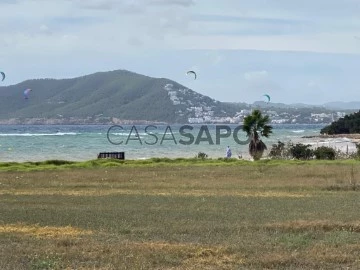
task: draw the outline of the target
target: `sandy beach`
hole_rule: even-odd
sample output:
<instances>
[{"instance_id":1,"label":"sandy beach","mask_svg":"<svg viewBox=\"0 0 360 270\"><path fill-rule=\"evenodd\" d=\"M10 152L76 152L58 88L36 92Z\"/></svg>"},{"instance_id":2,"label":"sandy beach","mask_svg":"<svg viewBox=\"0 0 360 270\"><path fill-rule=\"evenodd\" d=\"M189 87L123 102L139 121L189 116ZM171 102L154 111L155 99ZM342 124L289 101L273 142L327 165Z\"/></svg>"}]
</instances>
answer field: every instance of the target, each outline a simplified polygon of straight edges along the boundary
<instances>
[{"instance_id":1,"label":"sandy beach","mask_svg":"<svg viewBox=\"0 0 360 270\"><path fill-rule=\"evenodd\" d=\"M306 136L301 137L303 138L343 138L345 137L351 139L360 141L360 134L336 134L332 135L322 135Z\"/></svg>"},{"instance_id":2,"label":"sandy beach","mask_svg":"<svg viewBox=\"0 0 360 270\"><path fill-rule=\"evenodd\" d=\"M303 136L299 141L299 142L312 145L314 149L315 148L323 146L331 147L337 150L339 150L345 153L348 152L348 153L355 152L356 150L356 143L360 143L360 134L337 134L335 135L323 135Z\"/></svg>"}]
</instances>

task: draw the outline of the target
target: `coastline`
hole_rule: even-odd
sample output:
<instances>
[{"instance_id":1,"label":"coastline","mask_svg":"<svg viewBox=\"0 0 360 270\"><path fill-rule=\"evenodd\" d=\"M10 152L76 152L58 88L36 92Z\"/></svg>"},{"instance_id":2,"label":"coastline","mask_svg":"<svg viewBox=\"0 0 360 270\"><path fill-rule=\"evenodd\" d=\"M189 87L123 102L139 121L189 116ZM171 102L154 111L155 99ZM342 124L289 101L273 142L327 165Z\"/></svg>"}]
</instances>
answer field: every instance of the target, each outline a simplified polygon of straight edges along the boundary
<instances>
[{"instance_id":1,"label":"coastline","mask_svg":"<svg viewBox=\"0 0 360 270\"><path fill-rule=\"evenodd\" d=\"M44 117L24 118L12 118L0 119L0 125L115 125L119 124L128 125L155 125L175 125L179 124L184 125L243 125L243 122L239 122L235 123L228 121L207 121L200 123L189 123L188 121L170 122L163 121L157 120L147 120L141 119L135 120L127 119L123 119L115 117L98 117L91 116L87 117L52 117L48 118ZM294 125L300 128L301 126L316 125L316 126L320 125L324 126L328 123L298 123L294 124L288 123L271 123L272 126L281 126Z\"/></svg>"},{"instance_id":2,"label":"coastline","mask_svg":"<svg viewBox=\"0 0 360 270\"><path fill-rule=\"evenodd\" d=\"M305 136L300 137L302 138L334 138L346 138L356 140L360 140L360 134L356 134L352 133L354 134L336 134L332 135L324 134L317 135Z\"/></svg>"},{"instance_id":3,"label":"coastline","mask_svg":"<svg viewBox=\"0 0 360 270\"><path fill-rule=\"evenodd\" d=\"M70 117L66 118L31 118L21 119L17 118L5 119L0 119L0 125L149 125L153 124L162 125L166 125L169 123L159 121L137 120L118 119L114 117L98 118L94 118L90 117L87 118Z\"/></svg>"},{"instance_id":4,"label":"coastline","mask_svg":"<svg viewBox=\"0 0 360 270\"><path fill-rule=\"evenodd\" d=\"M234 159L241 155L243 159L251 159L248 150L248 145L240 145L235 142L232 136L221 139L221 143L210 145L207 141L196 144L184 145L178 143L182 137L178 130L172 129L174 139L168 134L162 142L166 126L159 127L153 134L148 135L139 129L141 142L135 139L127 141L129 133L129 128L115 135L125 143L118 145L114 145L109 142L107 136L108 127L101 125L75 125L71 126L47 125L10 126L0 125L0 161L39 161L53 159L83 161L94 158L101 152L121 151L126 152L126 159L134 159L138 160L153 158L191 158L204 151L210 158L224 158L226 146L230 146L233 152ZM295 143L310 144L312 148L327 146L346 153L356 152L356 144L360 138L360 134L349 136L348 134L332 136L319 135L320 127L316 126L282 125L276 125L273 136L264 140L268 148L264 155L268 154L274 144L279 140L285 143L290 142ZM198 133L198 125L191 134L196 137ZM211 135L215 143L215 129L211 129ZM240 138L246 138L243 133ZM153 141L152 145L146 144Z\"/></svg>"},{"instance_id":5,"label":"coastline","mask_svg":"<svg viewBox=\"0 0 360 270\"><path fill-rule=\"evenodd\" d=\"M326 135L318 134L320 135L302 136L300 141L298 142L305 144L309 144L314 148L320 147L323 146L330 147L336 150L340 150L343 153L353 153L357 151L356 144L360 142L360 134L342 134Z\"/></svg>"}]
</instances>

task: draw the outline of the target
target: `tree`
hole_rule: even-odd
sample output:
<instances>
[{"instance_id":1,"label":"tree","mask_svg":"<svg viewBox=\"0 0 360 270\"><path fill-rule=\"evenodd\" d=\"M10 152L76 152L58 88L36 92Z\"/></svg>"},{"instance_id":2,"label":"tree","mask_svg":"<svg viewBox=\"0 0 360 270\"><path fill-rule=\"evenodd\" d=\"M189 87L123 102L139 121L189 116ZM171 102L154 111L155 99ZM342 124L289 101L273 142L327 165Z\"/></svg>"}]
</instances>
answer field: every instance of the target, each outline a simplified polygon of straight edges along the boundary
<instances>
[{"instance_id":1,"label":"tree","mask_svg":"<svg viewBox=\"0 0 360 270\"><path fill-rule=\"evenodd\" d=\"M328 135L337 134L343 134L360 133L360 111L349 115L345 115L345 117L341 118L338 120L323 128L320 132L322 134L330 134Z\"/></svg>"},{"instance_id":2,"label":"tree","mask_svg":"<svg viewBox=\"0 0 360 270\"><path fill-rule=\"evenodd\" d=\"M249 148L249 154L255 159L253 160L258 160L262 157L263 153L267 148L264 142L260 139L260 135L266 137L267 139L272 132L272 126L268 125L270 121L269 116L263 116L260 110L254 110L251 115L244 118L243 131L245 131L250 139Z\"/></svg>"}]
</instances>

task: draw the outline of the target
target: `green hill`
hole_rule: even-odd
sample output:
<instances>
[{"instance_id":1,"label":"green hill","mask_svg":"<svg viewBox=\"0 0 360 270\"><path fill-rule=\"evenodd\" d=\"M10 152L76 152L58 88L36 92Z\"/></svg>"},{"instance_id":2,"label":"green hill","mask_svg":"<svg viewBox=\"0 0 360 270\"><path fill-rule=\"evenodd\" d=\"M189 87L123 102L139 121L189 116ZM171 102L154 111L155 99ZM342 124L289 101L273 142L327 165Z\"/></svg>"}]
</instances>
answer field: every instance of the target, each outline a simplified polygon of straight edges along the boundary
<instances>
[{"instance_id":1,"label":"green hill","mask_svg":"<svg viewBox=\"0 0 360 270\"><path fill-rule=\"evenodd\" d=\"M320 133L323 134L327 134L331 135L336 134L347 134L360 133L360 111L346 116L330 124L330 125L323 128Z\"/></svg>"},{"instance_id":2,"label":"green hill","mask_svg":"<svg viewBox=\"0 0 360 270\"><path fill-rule=\"evenodd\" d=\"M18 119L22 120L34 118L51 119L89 119L94 122L108 121L113 118L131 120L141 120L174 123L186 123L189 117L195 117L196 111L190 107L206 107L208 111L213 111L213 116L233 116L239 108L239 105L215 101L209 97L201 95L171 80L162 78L153 78L123 70L118 70L107 72L101 72L76 78L59 80L51 79L42 79L28 80L18 84L0 88L0 119ZM24 99L23 92L27 88L33 89L28 99Z\"/></svg>"}]
</instances>

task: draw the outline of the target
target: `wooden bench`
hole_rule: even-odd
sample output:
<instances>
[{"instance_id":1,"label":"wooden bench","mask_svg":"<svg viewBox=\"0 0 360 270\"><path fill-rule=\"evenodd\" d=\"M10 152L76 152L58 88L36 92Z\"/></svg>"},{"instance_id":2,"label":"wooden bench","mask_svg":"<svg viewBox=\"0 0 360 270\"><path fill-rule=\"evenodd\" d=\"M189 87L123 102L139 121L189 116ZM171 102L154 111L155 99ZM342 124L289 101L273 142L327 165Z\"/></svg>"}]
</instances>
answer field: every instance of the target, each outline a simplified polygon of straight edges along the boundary
<instances>
[{"instance_id":1,"label":"wooden bench","mask_svg":"<svg viewBox=\"0 0 360 270\"><path fill-rule=\"evenodd\" d=\"M98 159L103 158L117 159L124 160L125 158L125 152L102 152L100 153L99 153L97 157Z\"/></svg>"}]
</instances>

